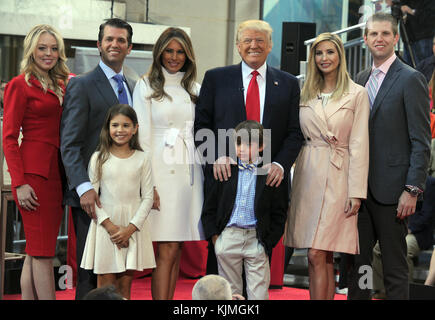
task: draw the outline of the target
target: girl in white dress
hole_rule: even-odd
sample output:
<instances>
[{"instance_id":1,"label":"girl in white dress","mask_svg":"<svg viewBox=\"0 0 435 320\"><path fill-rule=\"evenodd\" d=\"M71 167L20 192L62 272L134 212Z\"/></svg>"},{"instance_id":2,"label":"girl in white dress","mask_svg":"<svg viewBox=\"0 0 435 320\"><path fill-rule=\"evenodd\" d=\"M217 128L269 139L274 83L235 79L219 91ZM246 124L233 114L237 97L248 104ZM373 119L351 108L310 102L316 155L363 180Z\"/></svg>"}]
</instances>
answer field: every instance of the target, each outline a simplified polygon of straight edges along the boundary
<instances>
[{"instance_id":1,"label":"girl in white dress","mask_svg":"<svg viewBox=\"0 0 435 320\"><path fill-rule=\"evenodd\" d=\"M149 155L141 150L138 138L138 123L136 113L129 105L119 104L110 108L100 136L100 142L97 151L92 155L89 166L89 176L94 188L100 194L100 203L97 202L96 213L97 219L92 221L90 225L81 264L82 268L91 270L98 275L97 286L101 287L113 284L124 298L130 299L131 284L135 270L141 271L146 269L155 267L155 259L147 220L153 201L153 188Z\"/></svg>"},{"instance_id":2,"label":"girl in white dress","mask_svg":"<svg viewBox=\"0 0 435 320\"><path fill-rule=\"evenodd\" d=\"M180 259L184 241L202 240L204 238L200 219L203 200L203 176L200 163L195 160L197 154L194 147L193 128L195 105L199 91L199 84L195 83L196 67L192 44L187 34L179 28L168 28L160 36L153 49L153 62L148 73L137 82L133 95L133 106L137 113L140 127L140 139L142 147L152 155L152 170L154 185L154 202L150 217L151 235L156 244L156 267L152 276L152 299L172 300L179 271Z\"/></svg>"}]
</instances>

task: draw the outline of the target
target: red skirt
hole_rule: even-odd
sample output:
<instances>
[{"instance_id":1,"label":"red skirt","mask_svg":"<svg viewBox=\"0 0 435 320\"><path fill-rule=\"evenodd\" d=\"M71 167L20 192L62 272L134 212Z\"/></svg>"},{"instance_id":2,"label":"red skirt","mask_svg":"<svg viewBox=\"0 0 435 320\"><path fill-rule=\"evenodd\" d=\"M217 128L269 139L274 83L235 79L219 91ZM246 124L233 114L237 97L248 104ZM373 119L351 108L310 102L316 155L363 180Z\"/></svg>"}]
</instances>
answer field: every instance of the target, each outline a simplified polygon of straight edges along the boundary
<instances>
[{"instance_id":1,"label":"red skirt","mask_svg":"<svg viewBox=\"0 0 435 320\"><path fill-rule=\"evenodd\" d=\"M14 198L22 217L26 242L26 252L29 256L42 257L55 257L57 239L64 210L62 204L63 195L62 190L62 183L60 167L59 163L60 159L59 154L56 152L51 164L48 178L43 177L35 174L25 174L26 181L34 190L38 199L37 202L40 204L35 211L28 211L19 206L16 193L16 189L12 188Z\"/></svg>"}]
</instances>

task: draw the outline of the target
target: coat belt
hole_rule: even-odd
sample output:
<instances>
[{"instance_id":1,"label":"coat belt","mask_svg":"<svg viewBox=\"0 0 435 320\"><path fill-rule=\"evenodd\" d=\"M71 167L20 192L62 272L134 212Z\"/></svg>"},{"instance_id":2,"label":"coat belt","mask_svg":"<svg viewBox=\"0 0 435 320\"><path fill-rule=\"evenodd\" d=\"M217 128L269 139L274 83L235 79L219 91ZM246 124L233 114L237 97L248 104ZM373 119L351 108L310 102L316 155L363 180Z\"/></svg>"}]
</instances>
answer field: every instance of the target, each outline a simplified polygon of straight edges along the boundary
<instances>
[{"instance_id":1,"label":"coat belt","mask_svg":"<svg viewBox=\"0 0 435 320\"><path fill-rule=\"evenodd\" d=\"M330 161L337 169L341 169L343 162L344 155L348 152L349 148L349 146L345 144L340 144L337 140L333 140L336 138L332 139L329 139L329 141L305 141L307 147L325 147L330 148L332 152L331 151Z\"/></svg>"}]
</instances>

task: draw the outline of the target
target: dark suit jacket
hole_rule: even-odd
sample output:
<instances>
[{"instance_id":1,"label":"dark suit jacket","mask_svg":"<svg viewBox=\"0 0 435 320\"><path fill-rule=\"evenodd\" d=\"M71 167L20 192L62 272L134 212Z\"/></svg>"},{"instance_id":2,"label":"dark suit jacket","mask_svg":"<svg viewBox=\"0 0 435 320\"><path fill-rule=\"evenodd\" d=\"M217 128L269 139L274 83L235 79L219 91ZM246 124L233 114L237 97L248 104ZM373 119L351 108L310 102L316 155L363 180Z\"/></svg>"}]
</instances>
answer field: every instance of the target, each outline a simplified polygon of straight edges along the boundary
<instances>
[{"instance_id":1,"label":"dark suit jacket","mask_svg":"<svg viewBox=\"0 0 435 320\"><path fill-rule=\"evenodd\" d=\"M375 199L384 204L396 204L406 184L416 186L424 190L430 154L430 146L431 140L428 89L423 75L417 71L396 59L388 71L375 99L370 115L369 124L370 148L369 173L369 187ZM358 74L356 78L357 83L364 86L369 79L371 67Z\"/></svg>"},{"instance_id":2,"label":"dark suit jacket","mask_svg":"<svg viewBox=\"0 0 435 320\"><path fill-rule=\"evenodd\" d=\"M89 161L98 144L100 134L108 109L119 102L107 78L101 68L98 66L88 73L72 78L67 86L61 123L61 153L68 181L68 189L65 194L64 202L69 205L75 207L80 207L80 200L74 188L85 182L89 181L87 170ZM124 65L124 73L131 95L136 81L131 76L127 74Z\"/></svg>"},{"instance_id":3,"label":"dark suit jacket","mask_svg":"<svg viewBox=\"0 0 435 320\"><path fill-rule=\"evenodd\" d=\"M300 150L303 139L299 123L299 100L300 92L297 80L294 76L267 65L265 102L263 116L263 125L265 129L271 129L271 145L266 145L265 153L270 148L271 160L277 162L283 166L287 175ZM200 129L211 129L217 138L219 129L233 129L241 122L246 120L246 112L244 98L243 85L241 64L212 69L207 71L203 80L199 97L196 107L194 128L196 135ZM215 157L209 163L214 162L220 155L229 155L227 149L225 154L218 154L217 140ZM195 141L196 145L201 148L202 141ZM235 148L230 143L229 148Z\"/></svg>"},{"instance_id":4,"label":"dark suit jacket","mask_svg":"<svg viewBox=\"0 0 435 320\"><path fill-rule=\"evenodd\" d=\"M278 188L266 186L265 182L267 175L257 175L254 207L257 223L256 227L257 237L264 247L269 256L284 232L284 228L287 215L287 190L286 185L282 183ZM213 179L210 189L206 196L203 207L201 218L206 239L210 239L214 235L218 235L223 231L231 216L237 194L238 176L239 170L237 165L231 165L231 177L226 181L221 182Z\"/></svg>"}]
</instances>

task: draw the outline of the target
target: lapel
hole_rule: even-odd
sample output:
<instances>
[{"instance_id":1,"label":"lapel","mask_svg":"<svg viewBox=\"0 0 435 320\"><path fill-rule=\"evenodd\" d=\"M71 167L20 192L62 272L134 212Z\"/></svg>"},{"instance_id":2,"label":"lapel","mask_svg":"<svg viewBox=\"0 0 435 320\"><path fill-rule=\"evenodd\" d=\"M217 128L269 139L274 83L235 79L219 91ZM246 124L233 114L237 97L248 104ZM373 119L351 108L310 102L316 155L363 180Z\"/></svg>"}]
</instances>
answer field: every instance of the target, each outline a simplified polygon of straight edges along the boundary
<instances>
[{"instance_id":1,"label":"lapel","mask_svg":"<svg viewBox=\"0 0 435 320\"><path fill-rule=\"evenodd\" d=\"M231 197L231 206L228 208L231 208L230 212L226 213L229 214L228 219L231 215L232 211L232 209L234 206L237 194L238 178L238 166L236 165L231 165L231 177L228 182L229 182L230 191L229 194Z\"/></svg>"},{"instance_id":2,"label":"lapel","mask_svg":"<svg viewBox=\"0 0 435 320\"><path fill-rule=\"evenodd\" d=\"M312 117L311 120L314 125L318 128L321 133L322 136L326 137L330 137L335 136L329 130L327 118L327 114L323 107L321 97L320 99L318 95L316 98L314 98L306 103L307 106L312 109L314 114L317 117ZM333 108L336 112L343 104L339 104L337 109L334 105ZM333 114L332 112L331 115Z\"/></svg>"},{"instance_id":3,"label":"lapel","mask_svg":"<svg viewBox=\"0 0 435 320\"><path fill-rule=\"evenodd\" d=\"M256 217L257 215L258 209L257 211L259 200L260 198L266 185L266 181L267 175L265 174L261 175L257 175L256 186L255 197L254 206L254 210Z\"/></svg>"},{"instance_id":4,"label":"lapel","mask_svg":"<svg viewBox=\"0 0 435 320\"><path fill-rule=\"evenodd\" d=\"M357 76L356 80L356 84L357 83L362 86L365 86L369 78L371 72L371 68L369 68L364 70Z\"/></svg>"},{"instance_id":5,"label":"lapel","mask_svg":"<svg viewBox=\"0 0 435 320\"><path fill-rule=\"evenodd\" d=\"M242 63L231 66L233 71L227 74L231 77L224 79L230 82L227 83L231 84L229 87L233 93L234 99L234 106L237 106L238 109L240 122L247 119L245 102L244 95L244 90L246 90L249 88L244 88L243 84Z\"/></svg>"},{"instance_id":6,"label":"lapel","mask_svg":"<svg viewBox=\"0 0 435 320\"><path fill-rule=\"evenodd\" d=\"M41 90L45 90L44 89L39 81L36 77L32 75L29 80L30 83L36 87L40 88ZM49 93L55 96L57 100L59 99L55 92L52 89L48 88L47 89L47 93Z\"/></svg>"},{"instance_id":7,"label":"lapel","mask_svg":"<svg viewBox=\"0 0 435 320\"><path fill-rule=\"evenodd\" d=\"M270 128L272 117L273 108L274 102L274 98L278 95L278 91L280 88L280 83L278 78L276 74L272 68L267 65L266 74L266 82L264 106L263 115L263 119L262 123L265 128Z\"/></svg>"},{"instance_id":8,"label":"lapel","mask_svg":"<svg viewBox=\"0 0 435 320\"><path fill-rule=\"evenodd\" d=\"M314 113L320 121L324 123L326 127L327 120L326 122L326 117L324 109L322 103L322 98L321 100L319 93L316 97L310 100L306 103L303 105L305 105L312 109Z\"/></svg>"},{"instance_id":9,"label":"lapel","mask_svg":"<svg viewBox=\"0 0 435 320\"><path fill-rule=\"evenodd\" d=\"M267 174L262 174L264 175L257 175L256 182L255 196L254 205L254 209L256 216L257 214L257 209L261 196L266 185ZM232 170L232 175L230 181L230 185L231 191L230 193L232 197L232 204L231 208L235 207L234 206L234 203L237 195L238 179L239 170L237 165L233 165L231 166Z\"/></svg>"},{"instance_id":10,"label":"lapel","mask_svg":"<svg viewBox=\"0 0 435 320\"><path fill-rule=\"evenodd\" d=\"M326 121L336 112L344 106L351 100L351 96L348 91L343 94L343 97L338 100L329 100L327 104L324 109L324 112Z\"/></svg>"},{"instance_id":11,"label":"lapel","mask_svg":"<svg viewBox=\"0 0 435 320\"><path fill-rule=\"evenodd\" d=\"M322 100L319 94L317 97L309 101L307 104L314 112L320 119L326 123L326 119L324 110L323 109Z\"/></svg>"},{"instance_id":12,"label":"lapel","mask_svg":"<svg viewBox=\"0 0 435 320\"><path fill-rule=\"evenodd\" d=\"M400 61L398 57L396 59L390 67L384 79L380 88L379 89L374 102L372 108L370 115L370 119L372 119L379 108L381 106L382 102L386 95L393 86L394 83L398 80L399 76L399 71L401 70L402 66Z\"/></svg>"},{"instance_id":13,"label":"lapel","mask_svg":"<svg viewBox=\"0 0 435 320\"><path fill-rule=\"evenodd\" d=\"M112 106L119 103L119 102L108 79L100 67L101 66L98 66L94 69L93 74L93 81L95 82L95 86L100 94L106 102L108 106Z\"/></svg>"}]
</instances>

